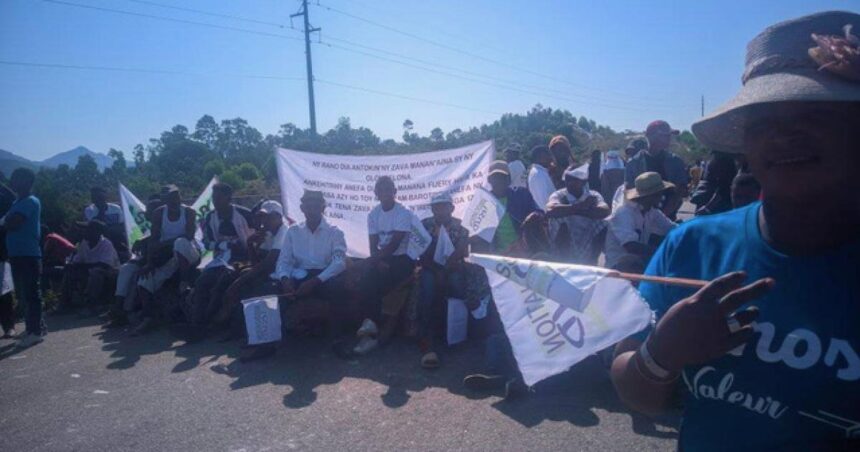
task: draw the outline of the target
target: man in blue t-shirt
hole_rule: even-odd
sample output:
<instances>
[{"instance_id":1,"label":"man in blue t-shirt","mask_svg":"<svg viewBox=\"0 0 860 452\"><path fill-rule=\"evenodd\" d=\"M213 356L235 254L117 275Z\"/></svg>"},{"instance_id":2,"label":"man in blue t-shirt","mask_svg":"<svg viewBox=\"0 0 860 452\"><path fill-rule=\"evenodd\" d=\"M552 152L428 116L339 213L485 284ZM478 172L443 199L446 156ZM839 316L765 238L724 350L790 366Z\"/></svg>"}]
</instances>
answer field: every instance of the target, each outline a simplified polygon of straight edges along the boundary
<instances>
[{"instance_id":1,"label":"man in blue t-shirt","mask_svg":"<svg viewBox=\"0 0 860 452\"><path fill-rule=\"evenodd\" d=\"M2 220L2 226L6 231L6 246L11 268L16 298L27 306L25 321L26 330L16 345L21 348L32 346L42 341L47 331L45 325L39 284L41 268L40 224L41 205L39 199L32 195L31 191L35 178L34 171L20 167L11 174L10 187L18 197Z\"/></svg>"},{"instance_id":2,"label":"man in blue t-shirt","mask_svg":"<svg viewBox=\"0 0 860 452\"><path fill-rule=\"evenodd\" d=\"M860 244L860 205L850 187L860 167L856 130L860 127L860 83L845 78L842 66L829 70L815 42L844 34L843 25L860 26L859 14L828 11L771 26L750 43L743 92L714 114L693 125L693 132L708 147L744 154L762 189L762 201L727 213L696 219L674 230L657 251L646 272L651 275L709 280L699 291L655 283L643 283L639 290L657 314L655 326L618 344L611 377L622 400L638 411L658 413L672 406L678 385L684 389L684 415L678 444L681 450L858 450L860 446Z\"/></svg>"}]
</instances>

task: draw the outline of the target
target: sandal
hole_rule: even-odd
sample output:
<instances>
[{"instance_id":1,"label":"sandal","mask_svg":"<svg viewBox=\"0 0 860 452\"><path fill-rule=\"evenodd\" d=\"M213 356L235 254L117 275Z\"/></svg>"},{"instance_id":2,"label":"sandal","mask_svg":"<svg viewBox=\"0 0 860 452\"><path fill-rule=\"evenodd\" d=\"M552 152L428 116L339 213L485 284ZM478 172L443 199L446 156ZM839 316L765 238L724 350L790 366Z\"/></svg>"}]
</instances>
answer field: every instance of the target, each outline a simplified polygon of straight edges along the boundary
<instances>
[{"instance_id":1,"label":"sandal","mask_svg":"<svg viewBox=\"0 0 860 452\"><path fill-rule=\"evenodd\" d=\"M434 369L439 367L440 363L438 355L434 352L428 352L423 355L421 359L421 366L426 369Z\"/></svg>"}]
</instances>

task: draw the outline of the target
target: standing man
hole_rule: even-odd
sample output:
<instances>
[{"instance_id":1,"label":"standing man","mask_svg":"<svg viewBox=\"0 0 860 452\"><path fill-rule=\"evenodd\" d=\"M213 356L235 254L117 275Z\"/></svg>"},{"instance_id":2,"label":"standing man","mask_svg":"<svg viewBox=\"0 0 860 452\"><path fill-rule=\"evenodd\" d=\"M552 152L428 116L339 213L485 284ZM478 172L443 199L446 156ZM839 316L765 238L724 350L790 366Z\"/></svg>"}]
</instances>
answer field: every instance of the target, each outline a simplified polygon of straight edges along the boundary
<instances>
[{"instance_id":1,"label":"standing man","mask_svg":"<svg viewBox=\"0 0 860 452\"><path fill-rule=\"evenodd\" d=\"M554 158L548 147L544 146L535 146L531 151L532 165L528 177L528 188L539 210L545 210L547 201L552 193L556 190L556 186L549 172L558 167ZM508 174L510 177L510 170L508 169ZM566 169L566 165L562 170Z\"/></svg>"},{"instance_id":2,"label":"standing man","mask_svg":"<svg viewBox=\"0 0 860 452\"><path fill-rule=\"evenodd\" d=\"M40 221L41 207L40 200L30 193L35 180L35 174L31 169L19 168L13 171L10 180L10 187L18 197L0 223L6 232L6 246L9 257L17 301L26 304L25 331L16 345L20 348L25 348L42 342L47 332L44 318L40 287L41 261L40 233L41 225Z\"/></svg>"},{"instance_id":3,"label":"standing man","mask_svg":"<svg viewBox=\"0 0 860 452\"><path fill-rule=\"evenodd\" d=\"M683 198L687 196L687 187L689 183L689 175L685 164L681 158L669 151L672 137L678 135L680 131L672 129L666 121L660 120L655 120L648 125L645 132L648 143L648 148L631 158L626 167L626 183L628 188L632 188L637 177L646 172L657 172L663 180L673 184L676 189L667 192L659 207L670 219L674 219L683 202Z\"/></svg>"},{"instance_id":4,"label":"standing man","mask_svg":"<svg viewBox=\"0 0 860 452\"><path fill-rule=\"evenodd\" d=\"M745 154L751 171L762 187L762 201L739 209L685 223L670 234L649 265L646 274L711 280L700 290L648 283L640 284L640 293L657 313L655 326L618 344L611 378L621 399L639 412L656 413L668 409L679 388L685 392L679 450L858 450L860 410L860 278L859 205L854 187L860 166L856 129L860 129L860 75L856 61L838 59L838 55L858 55L857 38L849 32L860 27L860 15L846 12L822 12L770 26L749 43L742 88L736 97L691 127L704 146Z\"/></svg>"},{"instance_id":5,"label":"standing man","mask_svg":"<svg viewBox=\"0 0 860 452\"><path fill-rule=\"evenodd\" d=\"M547 205L547 216L549 220L549 234L553 243L563 243L567 246L554 248L555 255L564 262L588 265L595 265L603 246L603 234L606 228L605 218L610 215L611 210L598 191L588 189L589 165L585 164L575 169L568 169L564 174L566 188L556 191L551 195Z\"/></svg>"}]
</instances>

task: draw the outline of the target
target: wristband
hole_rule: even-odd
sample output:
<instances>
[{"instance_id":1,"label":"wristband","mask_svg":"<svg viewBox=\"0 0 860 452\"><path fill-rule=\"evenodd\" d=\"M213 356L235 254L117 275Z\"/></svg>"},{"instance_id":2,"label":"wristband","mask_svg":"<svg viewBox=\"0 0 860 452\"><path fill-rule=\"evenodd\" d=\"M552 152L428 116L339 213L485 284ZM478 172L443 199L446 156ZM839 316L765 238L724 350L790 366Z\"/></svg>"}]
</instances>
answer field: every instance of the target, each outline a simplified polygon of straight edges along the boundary
<instances>
[{"instance_id":1,"label":"wristband","mask_svg":"<svg viewBox=\"0 0 860 452\"><path fill-rule=\"evenodd\" d=\"M640 346L639 355L641 357L641 361L644 365L648 372L658 379L662 381L674 380L678 375L664 368L654 360L647 347L647 341Z\"/></svg>"}]
</instances>

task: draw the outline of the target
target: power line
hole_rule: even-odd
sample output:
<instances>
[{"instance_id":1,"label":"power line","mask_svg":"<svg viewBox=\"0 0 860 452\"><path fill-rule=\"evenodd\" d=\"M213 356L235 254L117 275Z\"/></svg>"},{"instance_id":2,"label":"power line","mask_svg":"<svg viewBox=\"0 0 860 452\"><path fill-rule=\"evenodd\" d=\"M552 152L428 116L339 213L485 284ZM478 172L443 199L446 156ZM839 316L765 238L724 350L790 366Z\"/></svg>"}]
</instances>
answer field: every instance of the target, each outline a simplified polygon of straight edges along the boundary
<instances>
[{"instance_id":1,"label":"power line","mask_svg":"<svg viewBox=\"0 0 860 452\"><path fill-rule=\"evenodd\" d=\"M261 79L285 80L294 81L304 81L304 77L294 77L267 75L236 74L200 73L158 69L133 68L106 66L76 65L52 63L42 63L0 60L0 65L7 65L27 67L62 69L107 71L114 72L149 73L164 75L216 76L239 77ZM474 108L466 106L433 100L420 98L342 83L316 78L315 82L337 87L395 98L476 112L501 115L502 113Z\"/></svg>"},{"instance_id":2,"label":"power line","mask_svg":"<svg viewBox=\"0 0 860 452\"><path fill-rule=\"evenodd\" d=\"M169 9L188 12L215 17L225 18L235 20L264 25L274 26L280 28L285 28L284 24L254 19L245 17L214 12L178 6L166 4L145 0L127 0L125 1L146 5L154 6Z\"/></svg>"},{"instance_id":3,"label":"power line","mask_svg":"<svg viewBox=\"0 0 860 452\"><path fill-rule=\"evenodd\" d=\"M118 72L140 73L169 75L205 76L203 77L216 76L235 77L259 79L287 80L294 81L304 81L303 77L295 77L264 75L242 74L212 73L213 72L201 73L161 69L134 68L93 65L79 65L52 63L43 63L16 61L0 60L0 64L5 65L27 67L82 70L88 70Z\"/></svg>"},{"instance_id":4,"label":"power line","mask_svg":"<svg viewBox=\"0 0 860 452\"><path fill-rule=\"evenodd\" d=\"M508 68L517 71L540 77L560 83L583 88L595 91L601 91L627 97L631 96L627 93L623 93L573 82L548 75L544 73L519 67L506 62L494 59L453 46L436 41L369 19L335 8L323 4L317 3L318 6L332 12L384 29L388 31L415 39L449 51L457 53L473 58Z\"/></svg>"},{"instance_id":5,"label":"power line","mask_svg":"<svg viewBox=\"0 0 860 452\"><path fill-rule=\"evenodd\" d=\"M582 104L610 108L634 111L646 111L645 109L595 102L591 102L551 95L535 91L523 89L517 87L504 85L497 83L489 82L444 71L429 67L421 66L381 56L328 43L319 43L328 47L350 52L418 69L483 85L522 93L542 96L553 99Z\"/></svg>"},{"instance_id":6,"label":"power line","mask_svg":"<svg viewBox=\"0 0 860 452\"><path fill-rule=\"evenodd\" d=\"M222 25L187 20L155 15L134 12L77 3L60 0L41 0L44 2L98 11L147 18L152 19L186 24L206 27L239 32L280 38L290 40L303 41L299 38L285 35Z\"/></svg>"},{"instance_id":7,"label":"power line","mask_svg":"<svg viewBox=\"0 0 860 452\"><path fill-rule=\"evenodd\" d=\"M339 87L364 92L390 97L442 106L466 110L475 112L495 114L496 115L502 115L502 113L472 108L467 106L427 99L413 97L394 93L351 85L324 80L317 78L316 82Z\"/></svg>"}]
</instances>

